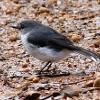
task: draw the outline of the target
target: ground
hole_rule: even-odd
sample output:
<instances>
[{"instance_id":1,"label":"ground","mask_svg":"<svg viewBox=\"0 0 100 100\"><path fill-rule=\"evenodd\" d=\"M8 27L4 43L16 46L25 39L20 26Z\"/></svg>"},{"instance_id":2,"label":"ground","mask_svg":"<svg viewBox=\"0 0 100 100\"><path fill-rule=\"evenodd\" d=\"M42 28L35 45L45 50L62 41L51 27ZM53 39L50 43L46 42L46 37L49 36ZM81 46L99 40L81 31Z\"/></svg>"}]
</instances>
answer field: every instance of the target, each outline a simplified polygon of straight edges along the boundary
<instances>
[{"instance_id":1,"label":"ground","mask_svg":"<svg viewBox=\"0 0 100 100\"><path fill-rule=\"evenodd\" d=\"M81 55L77 54L73 54L71 55L67 58L52 65L53 67L55 66L60 70L65 71L69 71L71 74L67 76L46 77L46 76L39 77L35 75L34 74L35 71L40 69L42 65L42 61L36 59L27 53L20 41L20 34L18 30L15 30L10 27L10 25L15 24L23 20L28 19L33 19L33 20L41 22L41 23L51 27L72 40L74 44L84 48L92 51L98 54L100 54L100 0L1 0L0 3L0 100L32 100L28 97L33 98L34 96L40 97L38 98L43 98L51 94L56 92L60 92L61 95L56 97L52 96L47 99L47 100L100 100L100 89L95 88L96 86L100 87L100 67L100 62L96 62ZM64 87L67 85L65 92L61 92L64 91ZM67 98L67 99L64 98L65 93ZM86 89L84 93L82 89ZM70 90L72 90L73 93L70 93ZM39 100L35 97L34 99L35 100ZM99 82L99 85L95 85ZM79 92L77 92L73 90L77 90ZM60 88L63 87L63 89ZM94 89L89 89L92 88Z\"/></svg>"}]
</instances>

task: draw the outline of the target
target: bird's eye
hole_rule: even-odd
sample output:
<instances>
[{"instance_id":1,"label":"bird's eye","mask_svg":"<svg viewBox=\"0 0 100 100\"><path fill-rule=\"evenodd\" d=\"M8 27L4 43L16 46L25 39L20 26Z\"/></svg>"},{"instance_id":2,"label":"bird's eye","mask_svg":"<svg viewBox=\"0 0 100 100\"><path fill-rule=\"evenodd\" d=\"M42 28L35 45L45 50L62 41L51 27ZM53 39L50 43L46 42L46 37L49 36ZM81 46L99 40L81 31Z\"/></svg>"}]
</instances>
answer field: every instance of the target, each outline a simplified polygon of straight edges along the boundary
<instances>
[{"instance_id":1,"label":"bird's eye","mask_svg":"<svg viewBox=\"0 0 100 100\"><path fill-rule=\"evenodd\" d=\"M23 29L25 26L22 24L20 24L21 29Z\"/></svg>"}]
</instances>

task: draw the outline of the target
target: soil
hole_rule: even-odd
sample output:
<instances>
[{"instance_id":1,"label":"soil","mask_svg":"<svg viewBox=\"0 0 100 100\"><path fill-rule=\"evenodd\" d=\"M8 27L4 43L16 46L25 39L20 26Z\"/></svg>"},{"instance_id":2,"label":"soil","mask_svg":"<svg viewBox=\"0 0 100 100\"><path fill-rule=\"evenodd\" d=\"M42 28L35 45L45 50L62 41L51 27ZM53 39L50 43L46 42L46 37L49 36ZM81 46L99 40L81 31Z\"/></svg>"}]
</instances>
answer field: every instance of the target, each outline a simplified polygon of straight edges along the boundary
<instances>
[{"instance_id":1,"label":"soil","mask_svg":"<svg viewBox=\"0 0 100 100\"><path fill-rule=\"evenodd\" d=\"M62 60L56 63L53 63L52 67L53 69L56 65L57 70L55 71L67 72L71 73L69 74L53 75L46 73L40 76L35 75L36 70L37 70L41 69L44 64L43 63L43 62L33 57L27 53L22 44L20 38L20 32L11 28L10 25L15 24L23 20L30 19L41 22L43 24L49 26L67 37L73 41L75 45L77 45L86 49L88 49L98 54L99 56L100 52L100 0L0 0L0 100L45 100L45 99L42 98L48 97L46 100L100 100L100 89L98 88L93 89L95 88L93 87L100 87L100 62L96 62L84 56L75 53L71 54L68 58ZM85 89L85 92L83 92L83 89ZM92 89L89 88L92 87Z\"/></svg>"}]
</instances>

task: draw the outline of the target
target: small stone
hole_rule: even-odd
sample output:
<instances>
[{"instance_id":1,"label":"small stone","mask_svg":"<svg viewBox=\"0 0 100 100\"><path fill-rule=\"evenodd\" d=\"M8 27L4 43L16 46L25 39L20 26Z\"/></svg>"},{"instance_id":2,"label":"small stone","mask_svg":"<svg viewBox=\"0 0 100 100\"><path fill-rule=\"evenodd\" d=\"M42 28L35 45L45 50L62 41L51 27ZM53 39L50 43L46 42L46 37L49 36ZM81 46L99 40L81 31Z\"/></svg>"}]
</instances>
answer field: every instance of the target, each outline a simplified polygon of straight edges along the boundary
<instances>
[{"instance_id":1,"label":"small stone","mask_svg":"<svg viewBox=\"0 0 100 100\"><path fill-rule=\"evenodd\" d=\"M100 0L97 0L98 4L100 4Z\"/></svg>"},{"instance_id":2,"label":"small stone","mask_svg":"<svg viewBox=\"0 0 100 100\"><path fill-rule=\"evenodd\" d=\"M74 42L79 42L81 38L79 35L74 35L73 34L72 39Z\"/></svg>"},{"instance_id":3,"label":"small stone","mask_svg":"<svg viewBox=\"0 0 100 100\"><path fill-rule=\"evenodd\" d=\"M98 39L96 39L94 43L95 48L96 48L100 47L100 38Z\"/></svg>"},{"instance_id":4,"label":"small stone","mask_svg":"<svg viewBox=\"0 0 100 100\"><path fill-rule=\"evenodd\" d=\"M19 84L17 86L16 84L16 89L19 89L23 87L21 86L23 85Z\"/></svg>"},{"instance_id":5,"label":"small stone","mask_svg":"<svg viewBox=\"0 0 100 100\"><path fill-rule=\"evenodd\" d=\"M27 81L24 81L20 84L18 84L14 87L17 89L24 89L28 87L31 83L32 82L25 80Z\"/></svg>"},{"instance_id":6,"label":"small stone","mask_svg":"<svg viewBox=\"0 0 100 100\"><path fill-rule=\"evenodd\" d=\"M27 63L23 63L22 66L22 68L27 68L28 67Z\"/></svg>"},{"instance_id":7,"label":"small stone","mask_svg":"<svg viewBox=\"0 0 100 100\"><path fill-rule=\"evenodd\" d=\"M16 54L14 50L9 50L9 56L10 54L12 58L13 57L17 55Z\"/></svg>"},{"instance_id":8,"label":"small stone","mask_svg":"<svg viewBox=\"0 0 100 100\"><path fill-rule=\"evenodd\" d=\"M19 0L19 3L24 4L26 4L30 2L30 0Z\"/></svg>"},{"instance_id":9,"label":"small stone","mask_svg":"<svg viewBox=\"0 0 100 100\"><path fill-rule=\"evenodd\" d=\"M0 29L0 36L4 34L6 31L5 29L1 28Z\"/></svg>"},{"instance_id":10,"label":"small stone","mask_svg":"<svg viewBox=\"0 0 100 100\"><path fill-rule=\"evenodd\" d=\"M57 0L47 0L47 5L50 6L55 4L56 2L57 4Z\"/></svg>"},{"instance_id":11,"label":"small stone","mask_svg":"<svg viewBox=\"0 0 100 100\"><path fill-rule=\"evenodd\" d=\"M29 67L27 68L22 68L18 71L28 72L32 69Z\"/></svg>"},{"instance_id":12,"label":"small stone","mask_svg":"<svg viewBox=\"0 0 100 100\"><path fill-rule=\"evenodd\" d=\"M94 82L93 86L96 87L100 87L100 78L97 78Z\"/></svg>"},{"instance_id":13,"label":"small stone","mask_svg":"<svg viewBox=\"0 0 100 100\"><path fill-rule=\"evenodd\" d=\"M31 66L30 68L27 63L23 63L21 67L20 66L19 71L27 72L31 70Z\"/></svg>"},{"instance_id":14,"label":"small stone","mask_svg":"<svg viewBox=\"0 0 100 100\"><path fill-rule=\"evenodd\" d=\"M31 82L35 83L39 82L40 78L36 76L31 76L33 77L30 77L26 80L33 81Z\"/></svg>"},{"instance_id":15,"label":"small stone","mask_svg":"<svg viewBox=\"0 0 100 100\"><path fill-rule=\"evenodd\" d=\"M53 21L53 19L50 15L48 18L47 16L48 23L52 23Z\"/></svg>"},{"instance_id":16,"label":"small stone","mask_svg":"<svg viewBox=\"0 0 100 100\"><path fill-rule=\"evenodd\" d=\"M65 19L69 17L69 15L64 13L65 12L61 12L61 16L59 18L60 23L61 22L65 20Z\"/></svg>"},{"instance_id":17,"label":"small stone","mask_svg":"<svg viewBox=\"0 0 100 100\"><path fill-rule=\"evenodd\" d=\"M15 11L18 12L22 6L18 4L17 6L16 4Z\"/></svg>"},{"instance_id":18,"label":"small stone","mask_svg":"<svg viewBox=\"0 0 100 100\"><path fill-rule=\"evenodd\" d=\"M65 20L65 17L59 17L59 21L61 22Z\"/></svg>"},{"instance_id":19,"label":"small stone","mask_svg":"<svg viewBox=\"0 0 100 100\"><path fill-rule=\"evenodd\" d=\"M68 37L72 39L70 40L73 40L75 42L79 42L81 40L81 36L77 34L73 33L71 33L67 36L70 36Z\"/></svg>"},{"instance_id":20,"label":"small stone","mask_svg":"<svg viewBox=\"0 0 100 100\"><path fill-rule=\"evenodd\" d=\"M45 7L40 7L39 9L39 13L49 13L49 9Z\"/></svg>"},{"instance_id":21,"label":"small stone","mask_svg":"<svg viewBox=\"0 0 100 100\"><path fill-rule=\"evenodd\" d=\"M20 2L17 0L13 0L14 3L18 4Z\"/></svg>"},{"instance_id":22,"label":"small stone","mask_svg":"<svg viewBox=\"0 0 100 100\"><path fill-rule=\"evenodd\" d=\"M0 19L0 26L3 26L7 24L7 20L5 19ZM1 32L1 27L0 30Z\"/></svg>"},{"instance_id":23,"label":"small stone","mask_svg":"<svg viewBox=\"0 0 100 100\"><path fill-rule=\"evenodd\" d=\"M26 61L28 64L30 62L29 58L27 58Z\"/></svg>"},{"instance_id":24,"label":"small stone","mask_svg":"<svg viewBox=\"0 0 100 100\"><path fill-rule=\"evenodd\" d=\"M18 12L21 7L21 5L11 5L10 7L10 5L4 9L4 10L6 14L17 13L15 12L19 13Z\"/></svg>"},{"instance_id":25,"label":"small stone","mask_svg":"<svg viewBox=\"0 0 100 100\"><path fill-rule=\"evenodd\" d=\"M0 61L3 61L7 59L6 57L0 56Z\"/></svg>"},{"instance_id":26,"label":"small stone","mask_svg":"<svg viewBox=\"0 0 100 100\"><path fill-rule=\"evenodd\" d=\"M10 41L13 42L17 40L18 39L17 34L14 34L10 36Z\"/></svg>"}]
</instances>

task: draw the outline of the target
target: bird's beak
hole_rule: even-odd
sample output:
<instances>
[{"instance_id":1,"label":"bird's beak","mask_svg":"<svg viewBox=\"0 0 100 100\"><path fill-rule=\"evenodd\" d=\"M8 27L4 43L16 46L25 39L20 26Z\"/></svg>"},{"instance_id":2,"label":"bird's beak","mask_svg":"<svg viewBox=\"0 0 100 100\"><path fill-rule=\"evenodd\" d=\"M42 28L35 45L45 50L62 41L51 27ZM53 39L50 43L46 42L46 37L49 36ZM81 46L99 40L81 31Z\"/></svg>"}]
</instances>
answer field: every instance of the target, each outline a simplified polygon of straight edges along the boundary
<instances>
[{"instance_id":1,"label":"bird's beak","mask_svg":"<svg viewBox=\"0 0 100 100\"><path fill-rule=\"evenodd\" d=\"M10 25L10 27L17 29L21 29L21 26L19 25Z\"/></svg>"}]
</instances>

